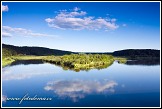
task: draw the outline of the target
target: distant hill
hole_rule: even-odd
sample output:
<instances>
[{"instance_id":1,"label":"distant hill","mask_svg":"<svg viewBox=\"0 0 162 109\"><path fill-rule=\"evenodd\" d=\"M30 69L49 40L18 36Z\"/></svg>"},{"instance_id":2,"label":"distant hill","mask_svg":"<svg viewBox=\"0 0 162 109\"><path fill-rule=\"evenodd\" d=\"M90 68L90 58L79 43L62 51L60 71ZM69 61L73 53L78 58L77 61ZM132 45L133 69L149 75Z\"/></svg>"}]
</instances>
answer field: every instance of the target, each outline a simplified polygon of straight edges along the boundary
<instances>
[{"instance_id":1,"label":"distant hill","mask_svg":"<svg viewBox=\"0 0 162 109\"><path fill-rule=\"evenodd\" d=\"M113 56L122 56L134 58L139 57L160 57L160 50L148 49L129 49L125 50L117 51L113 52Z\"/></svg>"},{"instance_id":2,"label":"distant hill","mask_svg":"<svg viewBox=\"0 0 162 109\"><path fill-rule=\"evenodd\" d=\"M50 55L54 55L58 56L68 54L74 53L74 52L59 50L55 49L51 49L43 47L29 47L25 46L21 47L10 45L2 44L2 46L3 52L7 52L7 54L10 50L11 51L10 54L12 54L12 52L16 53L16 54L31 55L41 56Z\"/></svg>"},{"instance_id":3,"label":"distant hill","mask_svg":"<svg viewBox=\"0 0 162 109\"><path fill-rule=\"evenodd\" d=\"M67 54L73 54L71 53L76 54L80 52L63 51L65 50L63 50L51 49L43 47L29 47L25 46L21 47L10 45L2 44L3 52L4 55L12 55L17 54L30 55L43 56L48 55L52 55L59 56ZM160 50L148 49L127 49L125 50L116 51L112 52L96 53L90 53L93 54L110 54L114 56L121 56L134 58L139 57L156 57L160 58ZM87 52L86 54L91 54Z\"/></svg>"}]
</instances>

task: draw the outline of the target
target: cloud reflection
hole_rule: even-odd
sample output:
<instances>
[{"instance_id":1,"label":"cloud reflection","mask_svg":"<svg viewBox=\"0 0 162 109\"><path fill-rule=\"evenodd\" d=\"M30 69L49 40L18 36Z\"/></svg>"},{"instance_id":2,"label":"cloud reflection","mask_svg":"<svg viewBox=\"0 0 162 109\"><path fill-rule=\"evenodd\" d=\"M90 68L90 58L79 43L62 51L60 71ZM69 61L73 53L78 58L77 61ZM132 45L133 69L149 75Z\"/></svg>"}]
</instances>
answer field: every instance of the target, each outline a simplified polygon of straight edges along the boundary
<instances>
[{"instance_id":1,"label":"cloud reflection","mask_svg":"<svg viewBox=\"0 0 162 109\"><path fill-rule=\"evenodd\" d=\"M2 96L2 102L6 102L7 96L3 95Z\"/></svg>"},{"instance_id":2,"label":"cloud reflection","mask_svg":"<svg viewBox=\"0 0 162 109\"><path fill-rule=\"evenodd\" d=\"M8 80L6 81L13 80L19 80L26 79L38 76L47 75L61 72L58 70L60 69L56 70L54 71L56 72L50 72L45 69L44 70L38 69L37 68L33 69L32 68L30 69L26 69L24 68L22 73L20 68L20 70L18 70L18 68L15 70L12 69L12 67L6 67L2 69L2 80L4 81Z\"/></svg>"},{"instance_id":3,"label":"cloud reflection","mask_svg":"<svg viewBox=\"0 0 162 109\"><path fill-rule=\"evenodd\" d=\"M53 92L61 98L65 98L68 97L72 99L74 102L77 101L79 101L77 100L85 97L85 95L86 95L94 93L113 93L115 91L114 88L117 84L115 81L111 81L105 80L101 82L102 81L94 81L90 80L92 81L80 80L61 80L57 81L52 81L47 83L47 85L43 88L47 91L55 91Z\"/></svg>"}]
</instances>

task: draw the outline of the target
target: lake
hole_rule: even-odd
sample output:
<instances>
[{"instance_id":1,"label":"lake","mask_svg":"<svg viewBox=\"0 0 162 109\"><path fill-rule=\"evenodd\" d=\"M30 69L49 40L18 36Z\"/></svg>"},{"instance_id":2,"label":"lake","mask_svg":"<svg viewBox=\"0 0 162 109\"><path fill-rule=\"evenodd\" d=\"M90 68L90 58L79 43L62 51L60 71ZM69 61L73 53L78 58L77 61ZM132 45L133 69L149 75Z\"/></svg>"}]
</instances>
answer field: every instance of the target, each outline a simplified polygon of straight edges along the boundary
<instances>
[{"instance_id":1,"label":"lake","mask_svg":"<svg viewBox=\"0 0 162 109\"><path fill-rule=\"evenodd\" d=\"M87 71L83 71L77 72L60 67L52 64L40 62L26 61L17 62L3 68L2 71L2 89L3 101L2 106L5 107L67 107L160 107L160 65L143 65L131 63L127 64L121 64L114 62L110 67L103 69L94 69ZM24 98L24 100L21 99Z\"/></svg>"}]
</instances>

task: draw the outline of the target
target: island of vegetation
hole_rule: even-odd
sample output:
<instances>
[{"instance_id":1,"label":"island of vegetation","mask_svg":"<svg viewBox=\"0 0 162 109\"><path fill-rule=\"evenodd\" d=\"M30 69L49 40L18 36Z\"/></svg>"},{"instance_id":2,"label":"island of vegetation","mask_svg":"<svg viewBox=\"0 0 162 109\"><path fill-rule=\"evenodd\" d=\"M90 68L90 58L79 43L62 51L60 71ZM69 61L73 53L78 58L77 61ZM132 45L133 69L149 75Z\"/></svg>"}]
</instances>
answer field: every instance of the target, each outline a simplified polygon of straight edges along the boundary
<instances>
[{"instance_id":1,"label":"island of vegetation","mask_svg":"<svg viewBox=\"0 0 162 109\"><path fill-rule=\"evenodd\" d=\"M42 59L44 60L44 61L58 65L63 66L61 67L72 69L76 71L83 70L87 70L97 68L95 69L100 69L105 68L111 65L114 61L114 57L110 55L98 54L70 54L72 55L56 56L48 56Z\"/></svg>"}]
</instances>

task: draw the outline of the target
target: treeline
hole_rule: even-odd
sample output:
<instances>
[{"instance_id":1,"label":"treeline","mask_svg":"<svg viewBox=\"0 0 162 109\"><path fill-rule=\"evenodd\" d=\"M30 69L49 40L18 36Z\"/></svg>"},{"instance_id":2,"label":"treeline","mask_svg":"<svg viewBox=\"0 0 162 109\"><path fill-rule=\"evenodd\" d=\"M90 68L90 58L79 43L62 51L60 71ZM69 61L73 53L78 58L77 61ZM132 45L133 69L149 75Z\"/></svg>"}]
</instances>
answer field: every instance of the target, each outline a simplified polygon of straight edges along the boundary
<instances>
[{"instance_id":1,"label":"treeline","mask_svg":"<svg viewBox=\"0 0 162 109\"><path fill-rule=\"evenodd\" d=\"M17 52L11 49L7 48L2 48L2 65L3 67L15 61L15 60L10 57L17 55Z\"/></svg>"},{"instance_id":2,"label":"treeline","mask_svg":"<svg viewBox=\"0 0 162 109\"><path fill-rule=\"evenodd\" d=\"M2 58L13 56L17 55L17 52L11 49L7 48L2 48Z\"/></svg>"},{"instance_id":3,"label":"treeline","mask_svg":"<svg viewBox=\"0 0 162 109\"><path fill-rule=\"evenodd\" d=\"M74 53L74 52L59 50L55 49L51 49L43 47L29 47L25 46L21 47L10 45L2 44L2 48L5 49L9 49L14 51L18 54L26 55L30 55L43 56L51 55L60 56L67 54L69 54Z\"/></svg>"},{"instance_id":4,"label":"treeline","mask_svg":"<svg viewBox=\"0 0 162 109\"><path fill-rule=\"evenodd\" d=\"M137 60L141 59L154 58L160 58L160 50L148 49L127 49L129 50L125 50L117 51L113 52L113 56L128 57L131 59L139 59Z\"/></svg>"},{"instance_id":5,"label":"treeline","mask_svg":"<svg viewBox=\"0 0 162 109\"><path fill-rule=\"evenodd\" d=\"M74 54L79 54L79 52L74 52L66 51L62 50L52 49L41 47L26 47L28 46L21 47L10 45L2 44L2 48L3 48L15 51L18 54L28 55L45 56L51 55L60 56ZM116 56L125 57L129 57L131 59L137 59L143 57L141 58L146 57L155 57L160 58L160 50L148 49L126 49L128 50L123 50L112 52L95 53L91 53L85 52L85 54L104 54Z\"/></svg>"}]
</instances>

